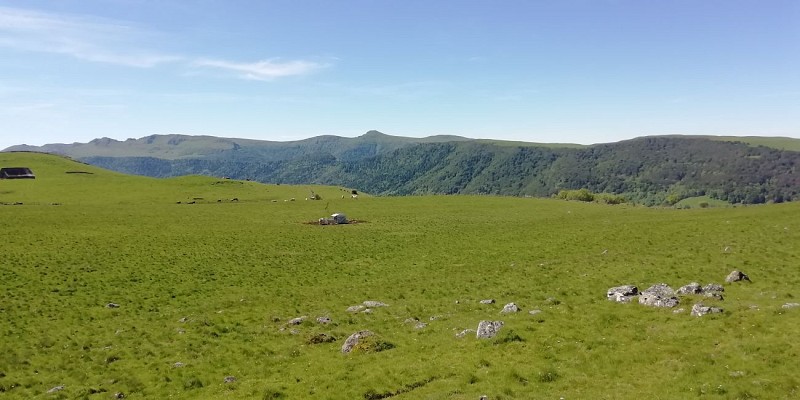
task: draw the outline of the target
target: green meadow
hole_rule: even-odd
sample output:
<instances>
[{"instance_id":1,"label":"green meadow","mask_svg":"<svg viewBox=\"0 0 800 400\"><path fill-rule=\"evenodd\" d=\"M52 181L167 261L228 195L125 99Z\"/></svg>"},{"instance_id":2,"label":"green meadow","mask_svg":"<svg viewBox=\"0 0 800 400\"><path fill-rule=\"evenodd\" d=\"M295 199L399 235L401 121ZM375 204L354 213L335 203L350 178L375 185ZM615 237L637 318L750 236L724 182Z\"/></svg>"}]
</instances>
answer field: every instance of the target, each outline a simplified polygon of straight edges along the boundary
<instances>
[{"instance_id":1,"label":"green meadow","mask_svg":"<svg viewBox=\"0 0 800 400\"><path fill-rule=\"evenodd\" d=\"M0 166L27 166L38 176L36 180L0 180L0 399L109 399L120 393L127 399L478 399L482 394L494 399L794 399L800 397L800 307L784 309L783 304L800 302L800 203L721 208L651 208L542 199L478 196L350 197L350 188L274 185L197 176L157 179L117 174L55 156L27 153L0 153ZM682 295L680 311L607 301L609 287L633 283L641 290L663 281L674 289L691 282L724 284L724 301ZM340 352L346 337L360 330L373 331L382 351ZM465 329L475 329L482 319L505 322L495 339L455 336ZM308 223L336 212L344 213L357 224L324 226ZM694 317L688 311L697 302L724 308L724 313ZM368 299L387 303L369 313L346 311ZM723 283L733 269L744 270L752 282ZM523 311L501 315L504 304L515 302ZM295 326L288 321L303 315L309 318ZM328 325L315 321L324 315L332 320ZM313 190L322 200L305 200ZM325 343L322 332L336 339Z\"/></svg>"}]
</instances>

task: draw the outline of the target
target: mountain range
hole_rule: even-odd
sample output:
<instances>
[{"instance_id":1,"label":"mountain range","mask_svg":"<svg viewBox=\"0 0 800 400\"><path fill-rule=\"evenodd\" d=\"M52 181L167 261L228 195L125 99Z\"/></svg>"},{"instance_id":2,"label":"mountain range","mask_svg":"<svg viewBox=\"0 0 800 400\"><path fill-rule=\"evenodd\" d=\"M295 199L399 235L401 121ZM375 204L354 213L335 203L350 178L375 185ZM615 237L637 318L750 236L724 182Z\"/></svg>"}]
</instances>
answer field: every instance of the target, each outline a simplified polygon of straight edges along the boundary
<instances>
[{"instance_id":1,"label":"mountain range","mask_svg":"<svg viewBox=\"0 0 800 400\"><path fill-rule=\"evenodd\" d=\"M165 177L196 174L288 184L324 184L344 186L379 195L456 194L479 194L546 197L564 190L586 189L593 192L619 195L631 202L648 205L672 204L684 198L699 196L746 204L797 200L800 189L800 139L751 137L681 136L650 136L612 143L591 145L531 143L466 138L457 136L435 136L424 138L407 138L370 131L359 137L320 136L298 141L282 142L224 138L211 136L155 135L121 141L102 137L86 143L11 146L3 151L31 151L61 154L86 163L121 172L157 177Z\"/></svg>"}]
</instances>

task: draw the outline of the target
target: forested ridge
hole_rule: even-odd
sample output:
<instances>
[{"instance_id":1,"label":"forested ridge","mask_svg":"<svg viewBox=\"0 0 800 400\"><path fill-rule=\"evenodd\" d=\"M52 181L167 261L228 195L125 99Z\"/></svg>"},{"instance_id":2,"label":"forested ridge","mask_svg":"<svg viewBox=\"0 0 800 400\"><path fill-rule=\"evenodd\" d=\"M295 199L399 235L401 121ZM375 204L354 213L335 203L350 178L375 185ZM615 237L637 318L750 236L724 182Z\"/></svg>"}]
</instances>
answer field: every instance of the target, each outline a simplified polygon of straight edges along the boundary
<instances>
[{"instance_id":1,"label":"forested ridge","mask_svg":"<svg viewBox=\"0 0 800 400\"><path fill-rule=\"evenodd\" d=\"M800 189L800 176L796 168L800 163L800 153L738 142L719 141L702 138L674 137L645 137L620 142L582 147L509 146L471 140L409 143L381 152L374 150L379 144L338 150L336 155L319 147L286 159L260 160L255 156L237 157L235 151L228 152L225 157L182 158L170 160L152 157L82 157L81 161L122 172L159 177L197 174L253 180L270 183L339 185L378 195L477 194L547 197L566 189L587 189L593 192L621 195L631 202L649 205L672 204L683 198L704 195L733 203L753 204L797 200Z\"/></svg>"}]
</instances>

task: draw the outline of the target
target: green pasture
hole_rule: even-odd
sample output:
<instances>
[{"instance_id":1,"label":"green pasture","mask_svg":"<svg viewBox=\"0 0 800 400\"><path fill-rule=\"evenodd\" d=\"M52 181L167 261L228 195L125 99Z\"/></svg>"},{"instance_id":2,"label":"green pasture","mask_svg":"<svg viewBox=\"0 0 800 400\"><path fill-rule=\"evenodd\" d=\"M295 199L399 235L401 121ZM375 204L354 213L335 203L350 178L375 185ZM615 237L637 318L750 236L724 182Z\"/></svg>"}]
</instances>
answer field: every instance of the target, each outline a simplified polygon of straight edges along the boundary
<instances>
[{"instance_id":1,"label":"green pasture","mask_svg":"<svg viewBox=\"0 0 800 400\"><path fill-rule=\"evenodd\" d=\"M28 166L38 175L36 180L0 180L0 399L109 399L122 392L126 399L479 399L609 399L630 398L679 399L790 399L799 398L800 308L784 309L783 304L800 301L800 205L793 203L746 207L673 209L489 196L350 197L350 188L270 185L205 177L190 177L160 180L111 173L55 156L0 152L0 166ZM733 268L747 272L753 282L726 284L723 302L682 296L681 312L606 301L607 288L633 283L641 289L664 281L675 289L690 282L721 283ZM368 329L389 345L385 351L342 354L340 348L350 333ZM481 320L502 320L506 324L495 339L455 336L464 329L475 329ZM331 226L308 224L336 212L344 212L358 224ZM726 309L723 314L690 317L691 305L699 301ZM348 313L346 309L369 299L389 304L367 313ZM519 304L521 313L500 315L504 303ZM335 342L312 344L320 332L336 337ZM290 318L309 316L300 325L288 325ZM323 326L314 319L328 315L333 322ZM323 200L305 200L313 189ZM428 323L421 330L409 318ZM496 299L496 304L479 304L481 299Z\"/></svg>"}]
</instances>

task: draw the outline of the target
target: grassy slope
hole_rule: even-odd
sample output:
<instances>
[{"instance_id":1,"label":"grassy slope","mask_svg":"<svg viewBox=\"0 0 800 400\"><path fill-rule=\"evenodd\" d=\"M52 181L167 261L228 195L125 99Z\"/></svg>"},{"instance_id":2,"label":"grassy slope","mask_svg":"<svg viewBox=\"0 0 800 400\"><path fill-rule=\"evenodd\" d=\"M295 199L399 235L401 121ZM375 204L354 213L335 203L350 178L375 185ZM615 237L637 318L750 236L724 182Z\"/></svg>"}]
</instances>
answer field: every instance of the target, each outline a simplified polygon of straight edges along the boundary
<instances>
[{"instance_id":1,"label":"grassy slope","mask_svg":"<svg viewBox=\"0 0 800 400\"><path fill-rule=\"evenodd\" d=\"M493 399L538 398L634 398L646 395L663 399L796 398L800 383L794 374L799 353L800 309L784 310L779 306L798 297L800 249L800 205L679 210L605 206L550 200L465 196L341 199L338 188L317 188L325 201L270 202L305 195L309 188L244 183L215 185L215 179L194 177L163 181L96 171L95 175L75 176L62 172L76 167L59 158L3 153L0 163L30 166L39 177L34 181L0 181L0 202L25 201L23 206L0 206L0 224L5 232L0 267L0 333L0 396L6 398L106 398L120 390L129 398L266 398L353 399L422 385L392 399L474 399L485 393ZM697 317L604 300L607 287L630 283L644 287L664 281L676 288L691 281L719 283L735 267L749 273L754 283L726 285L723 315ZM380 353L343 356L338 350L348 334L370 328L397 347ZM484 319L504 319L503 340L456 339L453 334ZM327 228L302 223L338 210L368 223ZM349 315L344 309L365 300L381 300L391 305L368 314ZM329 315L335 323L327 327L308 322L282 331L290 317ZM209 198L239 196L241 202L175 204L175 200L200 194ZM308 345L305 341L316 332L328 332L339 339L333 344ZM501 305L514 301L526 311L501 317ZM403 320L417 317L430 325L418 331ZM62 383L67 389L52 395L44 392ZM494 306L477 304L483 298L496 298ZM222 383L227 374L238 378L234 384ZM536 307L543 311L534 317L525 312ZM121 304L119 309L104 308L109 301Z\"/></svg>"}]
</instances>

